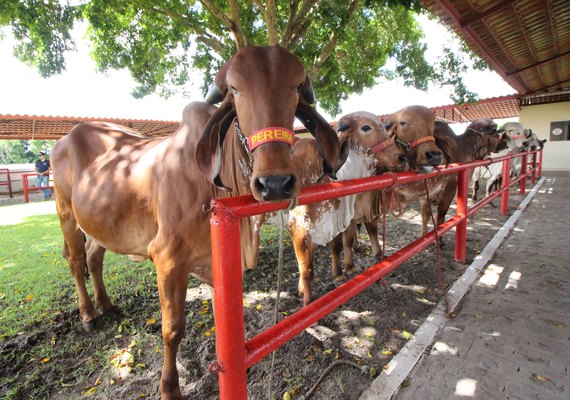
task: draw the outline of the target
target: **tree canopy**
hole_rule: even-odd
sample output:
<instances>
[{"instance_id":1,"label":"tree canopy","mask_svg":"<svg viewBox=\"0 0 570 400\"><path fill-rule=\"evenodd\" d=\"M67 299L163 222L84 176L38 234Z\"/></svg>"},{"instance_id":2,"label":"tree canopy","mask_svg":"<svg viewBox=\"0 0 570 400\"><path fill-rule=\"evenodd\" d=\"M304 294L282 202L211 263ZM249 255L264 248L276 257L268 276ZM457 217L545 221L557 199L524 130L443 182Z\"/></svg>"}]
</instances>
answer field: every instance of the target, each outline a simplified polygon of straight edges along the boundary
<instances>
[{"instance_id":1,"label":"tree canopy","mask_svg":"<svg viewBox=\"0 0 570 400\"><path fill-rule=\"evenodd\" d=\"M132 92L136 98L155 92L167 97L188 82L198 79L204 91L220 66L240 48L250 45L280 45L299 56L309 72L321 107L332 114L338 114L340 101L373 85L380 76L403 78L405 84L425 91L429 82L454 85L458 102L473 100L475 96L464 87L461 76L465 68L464 60L453 51L444 52L440 62L431 66L425 59L426 46L422 41L423 33L414 16L421 11L419 0L160 0L88 0L81 2L66 2L54 0L4 0L0 6L0 26L10 26L18 43L15 49L16 57L27 64L35 66L43 77L59 73L65 69L65 53L76 48L71 32L75 21L86 21L88 25L87 39L93 44L92 56L101 72L111 69L128 69L138 85ZM385 66L390 58L397 60L392 71ZM195 69L203 73L196 77Z\"/></svg>"}]
</instances>

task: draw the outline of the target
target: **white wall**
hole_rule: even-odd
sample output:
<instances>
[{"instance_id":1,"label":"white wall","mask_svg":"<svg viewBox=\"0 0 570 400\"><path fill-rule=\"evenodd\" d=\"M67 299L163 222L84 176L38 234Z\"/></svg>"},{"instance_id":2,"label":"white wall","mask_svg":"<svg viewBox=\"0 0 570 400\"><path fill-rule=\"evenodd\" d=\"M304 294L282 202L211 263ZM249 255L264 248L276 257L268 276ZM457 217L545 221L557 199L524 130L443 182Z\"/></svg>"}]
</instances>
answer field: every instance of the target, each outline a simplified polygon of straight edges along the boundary
<instances>
[{"instance_id":1,"label":"white wall","mask_svg":"<svg viewBox=\"0 0 570 400\"><path fill-rule=\"evenodd\" d=\"M548 171L570 171L570 140L550 142L550 123L556 121L566 121L570 120L570 102L561 102L542 105L522 106L519 117L519 121L525 128L529 128L538 135L540 139L548 139L545 145L543 153L543 170Z\"/></svg>"},{"instance_id":2,"label":"white wall","mask_svg":"<svg viewBox=\"0 0 570 400\"><path fill-rule=\"evenodd\" d=\"M12 192L15 193L23 193L22 177L21 175L25 173L33 173L35 169L35 163L30 163L28 164L20 164L0 165L0 169L4 169L6 168L10 170L10 177ZM4 195L8 193L8 188L5 184L0 187L0 194ZM34 177L28 177L28 185L33 185L35 181ZM0 181L6 181L6 175L1 173L0 177Z\"/></svg>"}]
</instances>

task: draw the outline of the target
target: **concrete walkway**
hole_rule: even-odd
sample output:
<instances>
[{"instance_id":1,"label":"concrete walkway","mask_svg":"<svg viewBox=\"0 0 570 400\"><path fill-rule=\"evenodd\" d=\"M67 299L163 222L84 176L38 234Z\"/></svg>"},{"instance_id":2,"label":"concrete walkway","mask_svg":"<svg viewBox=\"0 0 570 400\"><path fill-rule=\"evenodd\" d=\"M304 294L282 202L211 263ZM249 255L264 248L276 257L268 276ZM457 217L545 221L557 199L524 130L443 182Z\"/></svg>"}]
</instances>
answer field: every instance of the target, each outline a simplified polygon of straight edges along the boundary
<instances>
[{"instance_id":1,"label":"concrete walkway","mask_svg":"<svg viewBox=\"0 0 570 400\"><path fill-rule=\"evenodd\" d=\"M512 232L499 247L494 257L486 265L482 275L476 279L471 291L463 297L463 304L455 311L456 317L451 319L442 318L442 325L433 330L436 335L417 355L422 359L390 392L391 380L396 377L405 357L394 368L390 375L382 374L361 398L370 399L424 400L459 399L570 399L570 173L546 174L542 185L516 223Z\"/></svg>"}]
</instances>

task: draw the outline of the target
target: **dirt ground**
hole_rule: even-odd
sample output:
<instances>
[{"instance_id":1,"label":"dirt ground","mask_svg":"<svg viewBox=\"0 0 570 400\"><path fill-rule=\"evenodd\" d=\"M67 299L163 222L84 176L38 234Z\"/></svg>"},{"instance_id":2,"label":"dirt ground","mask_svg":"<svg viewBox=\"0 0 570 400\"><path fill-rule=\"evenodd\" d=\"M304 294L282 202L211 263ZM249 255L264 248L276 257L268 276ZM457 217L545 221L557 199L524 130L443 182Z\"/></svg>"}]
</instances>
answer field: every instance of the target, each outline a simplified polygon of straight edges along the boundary
<instances>
[{"instance_id":1,"label":"dirt ground","mask_svg":"<svg viewBox=\"0 0 570 400\"><path fill-rule=\"evenodd\" d=\"M33 327L24 333L0 343L0 373L11 378L0 387L0 398L20 399L37 398L64 399L108 399L159 398L158 387L163 358L160 331L160 320L148 322L149 309L158 310L158 295L155 289L153 295L138 298L112 297L129 320L107 318L95 333L87 334L82 330L77 310L61 314L53 321ZM312 326L276 352L272 391L274 399L301 398L308 393L328 367L334 364L311 395L311 399L357 399L388 362L411 337L441 298L435 271L435 249L432 245L396 269L381 283L374 285ZM215 359L215 344L210 289L196 281L190 281L187 302L187 331L179 348L178 361L182 393L185 399L218 399L217 377L208 372L208 367ZM244 281L246 336L250 338L272 324L277 275L277 227L266 228L271 238L262 243L259 268L245 274ZM467 257L469 264L508 218L502 216L498 207L487 206L469 221ZM388 217L387 255L416 239L420 229L417 209L410 208L400 219ZM296 292L298 273L293 250L285 233L284 275L280 311L282 315L294 312L303 305ZM250 399L267 399L271 355L251 368L248 373L248 391ZM335 287L330 274L330 251L323 247L318 250L313 288L315 297L319 297ZM454 261L454 231L444 237L445 244L441 250L441 264L446 287L450 286L467 267ZM355 256L356 265L362 269L375 263L366 233L359 234L360 248ZM43 363L37 362L42 346L63 346L58 359ZM118 350L131 356L120 373L108 362L109 354ZM522 197L511 192L511 205L516 206ZM70 303L76 302L74 292L61 299Z\"/></svg>"}]
</instances>

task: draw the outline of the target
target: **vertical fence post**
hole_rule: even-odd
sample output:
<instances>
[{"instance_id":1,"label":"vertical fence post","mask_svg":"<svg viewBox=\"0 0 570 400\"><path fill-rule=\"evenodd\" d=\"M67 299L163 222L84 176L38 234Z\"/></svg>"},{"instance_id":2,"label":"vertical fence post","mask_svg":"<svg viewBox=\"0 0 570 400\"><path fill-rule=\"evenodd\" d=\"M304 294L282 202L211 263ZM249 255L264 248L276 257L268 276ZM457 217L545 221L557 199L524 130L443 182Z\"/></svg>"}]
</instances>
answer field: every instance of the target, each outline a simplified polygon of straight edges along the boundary
<instances>
[{"instance_id":1,"label":"vertical fence post","mask_svg":"<svg viewBox=\"0 0 570 400\"><path fill-rule=\"evenodd\" d=\"M536 159L537 153L535 152L533 152L531 156L531 166L532 170L531 177L532 184L534 185L536 181L536 170L537 164Z\"/></svg>"},{"instance_id":2,"label":"vertical fence post","mask_svg":"<svg viewBox=\"0 0 570 400\"><path fill-rule=\"evenodd\" d=\"M468 198L469 170L465 169L458 172L457 201L456 215L465 216L465 219L456 226L455 247L455 260L462 263L466 263L466 246L467 224Z\"/></svg>"},{"instance_id":3,"label":"vertical fence post","mask_svg":"<svg viewBox=\"0 0 570 400\"><path fill-rule=\"evenodd\" d=\"M509 189L508 187L510 183L510 173L511 159L507 159L503 161L502 182L502 188L506 188L502 195L501 208L501 212L503 215L507 215L508 209L509 193Z\"/></svg>"},{"instance_id":4,"label":"vertical fence post","mask_svg":"<svg viewBox=\"0 0 570 400\"><path fill-rule=\"evenodd\" d=\"M526 184L528 172L528 154L526 154L522 157L521 168L521 172L524 177L520 182L519 185L519 193L521 194L525 194L526 190Z\"/></svg>"},{"instance_id":5,"label":"vertical fence post","mask_svg":"<svg viewBox=\"0 0 570 400\"><path fill-rule=\"evenodd\" d=\"M29 201L28 188L28 175L24 174L22 174L22 180L24 195L25 203L28 203Z\"/></svg>"},{"instance_id":6,"label":"vertical fence post","mask_svg":"<svg viewBox=\"0 0 570 400\"><path fill-rule=\"evenodd\" d=\"M539 158L538 165L538 177L540 178L542 177L542 173L543 155L543 150L540 150L538 154L539 154L538 160Z\"/></svg>"},{"instance_id":7,"label":"vertical fence post","mask_svg":"<svg viewBox=\"0 0 570 400\"><path fill-rule=\"evenodd\" d=\"M245 337L243 303L242 272L240 242L240 221L232 215L228 209L217 203L212 208L211 226L212 258L214 285L214 312L216 328L216 348L218 364L216 369L219 377L220 400L247 400L247 381L245 359Z\"/></svg>"}]
</instances>

